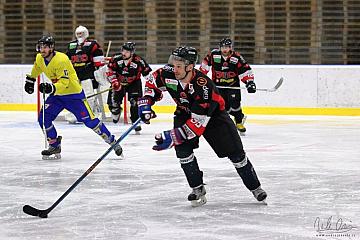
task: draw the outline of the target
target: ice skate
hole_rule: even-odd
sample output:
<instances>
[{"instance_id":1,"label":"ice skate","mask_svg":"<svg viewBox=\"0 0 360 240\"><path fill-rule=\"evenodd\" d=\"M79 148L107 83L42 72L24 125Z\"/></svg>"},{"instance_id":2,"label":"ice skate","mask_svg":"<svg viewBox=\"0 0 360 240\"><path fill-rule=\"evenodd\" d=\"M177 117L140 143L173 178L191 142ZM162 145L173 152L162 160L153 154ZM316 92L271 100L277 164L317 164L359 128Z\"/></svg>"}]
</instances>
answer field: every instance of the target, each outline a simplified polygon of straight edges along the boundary
<instances>
[{"instance_id":1,"label":"ice skate","mask_svg":"<svg viewBox=\"0 0 360 240\"><path fill-rule=\"evenodd\" d=\"M121 115L122 111L122 109L120 106L119 108L115 108L111 110L112 115L111 113L113 123L115 123L115 124L119 122L120 120Z\"/></svg>"},{"instance_id":2,"label":"ice skate","mask_svg":"<svg viewBox=\"0 0 360 240\"><path fill-rule=\"evenodd\" d=\"M61 159L61 143L62 137L60 136L58 136L56 142L57 140L58 145L56 147L49 145L49 148L41 152L43 161L44 160L54 160Z\"/></svg>"},{"instance_id":3,"label":"ice skate","mask_svg":"<svg viewBox=\"0 0 360 240\"><path fill-rule=\"evenodd\" d=\"M204 185L201 185L192 189L194 190L188 196L188 201L192 201L191 202L192 207L197 207L203 205L207 202L207 200L205 196L206 192Z\"/></svg>"},{"instance_id":4,"label":"ice skate","mask_svg":"<svg viewBox=\"0 0 360 240\"><path fill-rule=\"evenodd\" d=\"M135 130L135 134L138 135L140 135L140 132L142 129L140 125L136 126L134 130Z\"/></svg>"},{"instance_id":5,"label":"ice skate","mask_svg":"<svg viewBox=\"0 0 360 240\"><path fill-rule=\"evenodd\" d=\"M236 126L240 134L240 135L244 136L245 135L246 129L244 125L246 120L246 116L244 116L241 122L242 123L236 123Z\"/></svg>"},{"instance_id":6,"label":"ice skate","mask_svg":"<svg viewBox=\"0 0 360 240\"><path fill-rule=\"evenodd\" d=\"M124 158L123 154L123 150L121 146L119 145L121 144L117 144L116 143L115 137L113 136L110 137L113 139L110 144L111 145L112 145L116 144L117 145L115 145L113 149L116 155L119 156L120 156L121 160L122 159Z\"/></svg>"},{"instance_id":7,"label":"ice skate","mask_svg":"<svg viewBox=\"0 0 360 240\"><path fill-rule=\"evenodd\" d=\"M260 187L262 186L260 186L254 190L251 191L256 199L257 199L257 201L264 203L266 205L268 204L265 201L267 197L267 193Z\"/></svg>"}]
</instances>

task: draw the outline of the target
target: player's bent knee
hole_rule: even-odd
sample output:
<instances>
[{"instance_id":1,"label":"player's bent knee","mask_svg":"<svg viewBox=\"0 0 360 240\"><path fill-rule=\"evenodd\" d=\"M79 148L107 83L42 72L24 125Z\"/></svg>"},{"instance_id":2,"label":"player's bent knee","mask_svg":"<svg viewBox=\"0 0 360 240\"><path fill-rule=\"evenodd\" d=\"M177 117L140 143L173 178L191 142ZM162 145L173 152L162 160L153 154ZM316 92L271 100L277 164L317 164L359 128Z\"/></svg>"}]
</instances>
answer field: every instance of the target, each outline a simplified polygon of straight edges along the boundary
<instances>
[{"instance_id":1,"label":"player's bent knee","mask_svg":"<svg viewBox=\"0 0 360 240\"><path fill-rule=\"evenodd\" d=\"M179 161L181 165L188 164L194 161L195 158L194 153L190 154L189 156L183 157L179 157Z\"/></svg>"},{"instance_id":2,"label":"player's bent knee","mask_svg":"<svg viewBox=\"0 0 360 240\"><path fill-rule=\"evenodd\" d=\"M85 126L89 128L94 129L98 126L99 126L100 122L101 121L97 118L93 118L95 119L87 119L82 121L85 125Z\"/></svg>"}]
</instances>

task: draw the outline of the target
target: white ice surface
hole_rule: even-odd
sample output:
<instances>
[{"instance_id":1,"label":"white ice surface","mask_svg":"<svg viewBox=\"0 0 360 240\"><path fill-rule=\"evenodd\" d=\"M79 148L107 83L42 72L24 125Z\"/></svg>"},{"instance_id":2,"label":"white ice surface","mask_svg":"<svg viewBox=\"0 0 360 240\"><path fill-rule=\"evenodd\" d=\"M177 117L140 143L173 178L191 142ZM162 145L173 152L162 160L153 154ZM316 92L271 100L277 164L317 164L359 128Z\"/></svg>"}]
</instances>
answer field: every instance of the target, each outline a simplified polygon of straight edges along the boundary
<instances>
[{"instance_id":1,"label":"white ice surface","mask_svg":"<svg viewBox=\"0 0 360 240\"><path fill-rule=\"evenodd\" d=\"M206 183L208 204L198 208L192 208L186 198L190 191L173 149L161 152L151 151L154 133L171 128L171 115L160 116L149 125L142 125L143 129L141 136L132 133L120 144L124 147L125 160L118 160L113 152L92 171L49 215L47 219L29 216L22 212L23 205L28 204L41 210L49 207L109 148L97 135L82 125L70 125L64 122L55 122L59 134L63 136L62 159L54 161L41 161L40 152L44 146L44 139L33 112L0 112L0 239L73 239L144 239L148 240L171 239L221 240L244 239L360 239L360 117L325 117L269 116L249 115L247 123L247 135L242 138L245 149L257 172L263 187L268 193L268 206L259 204L245 187L229 160L217 158L203 138L199 149L195 152ZM340 236L329 230L324 232L325 236L317 236L317 217L324 228L336 228L336 222L346 224L349 236ZM108 128L119 137L129 126L109 124Z\"/></svg>"}]
</instances>

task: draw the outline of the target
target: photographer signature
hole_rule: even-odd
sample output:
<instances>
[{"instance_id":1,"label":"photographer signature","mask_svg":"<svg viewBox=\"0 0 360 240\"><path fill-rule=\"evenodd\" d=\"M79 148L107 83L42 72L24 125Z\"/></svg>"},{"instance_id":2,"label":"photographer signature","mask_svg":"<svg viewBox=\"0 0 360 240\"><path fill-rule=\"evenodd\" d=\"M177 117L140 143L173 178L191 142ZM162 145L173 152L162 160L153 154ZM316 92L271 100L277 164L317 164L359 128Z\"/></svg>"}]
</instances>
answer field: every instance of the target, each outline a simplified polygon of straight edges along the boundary
<instances>
[{"instance_id":1,"label":"photographer signature","mask_svg":"<svg viewBox=\"0 0 360 240\"><path fill-rule=\"evenodd\" d=\"M344 219L340 217L340 218L337 219L337 221L333 221L333 217L331 215L327 220L322 222L320 218L318 217L316 218L314 222L314 226L315 230L319 233L331 232L332 233L343 233L348 232L354 229L356 229L356 226L351 225L352 222L349 220Z\"/></svg>"}]
</instances>

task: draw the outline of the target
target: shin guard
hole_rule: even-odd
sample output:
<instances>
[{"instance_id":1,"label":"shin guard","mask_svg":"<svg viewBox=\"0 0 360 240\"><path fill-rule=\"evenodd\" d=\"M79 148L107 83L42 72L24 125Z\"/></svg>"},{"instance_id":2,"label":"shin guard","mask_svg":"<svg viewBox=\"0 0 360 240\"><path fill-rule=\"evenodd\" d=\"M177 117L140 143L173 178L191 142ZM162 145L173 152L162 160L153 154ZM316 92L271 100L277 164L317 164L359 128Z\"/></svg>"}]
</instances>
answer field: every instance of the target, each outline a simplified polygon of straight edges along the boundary
<instances>
[{"instance_id":1,"label":"shin guard","mask_svg":"<svg viewBox=\"0 0 360 240\"><path fill-rule=\"evenodd\" d=\"M231 157L230 159L235 167L244 184L249 190L253 190L259 187L260 185L257 175L253 166L247 156L242 157L242 161L240 157Z\"/></svg>"}]
</instances>

